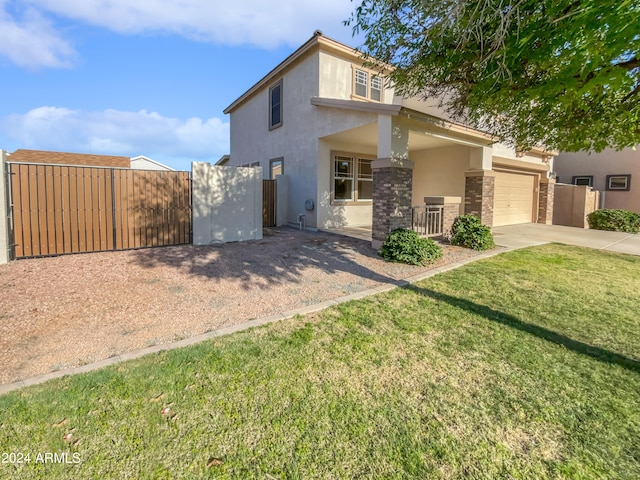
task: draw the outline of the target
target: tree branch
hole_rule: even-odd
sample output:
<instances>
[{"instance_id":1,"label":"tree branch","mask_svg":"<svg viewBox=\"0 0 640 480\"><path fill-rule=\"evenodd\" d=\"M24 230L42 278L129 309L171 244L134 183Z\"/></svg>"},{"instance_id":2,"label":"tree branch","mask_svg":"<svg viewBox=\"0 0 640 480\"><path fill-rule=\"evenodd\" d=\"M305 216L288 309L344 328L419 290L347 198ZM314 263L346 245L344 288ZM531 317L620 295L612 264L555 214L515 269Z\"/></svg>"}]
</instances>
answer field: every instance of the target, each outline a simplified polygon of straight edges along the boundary
<instances>
[{"instance_id":1,"label":"tree branch","mask_svg":"<svg viewBox=\"0 0 640 480\"><path fill-rule=\"evenodd\" d=\"M632 70L636 68L640 67L640 59L639 59L635 56L630 59L626 61L619 63L614 64L614 65L628 70Z\"/></svg>"}]
</instances>

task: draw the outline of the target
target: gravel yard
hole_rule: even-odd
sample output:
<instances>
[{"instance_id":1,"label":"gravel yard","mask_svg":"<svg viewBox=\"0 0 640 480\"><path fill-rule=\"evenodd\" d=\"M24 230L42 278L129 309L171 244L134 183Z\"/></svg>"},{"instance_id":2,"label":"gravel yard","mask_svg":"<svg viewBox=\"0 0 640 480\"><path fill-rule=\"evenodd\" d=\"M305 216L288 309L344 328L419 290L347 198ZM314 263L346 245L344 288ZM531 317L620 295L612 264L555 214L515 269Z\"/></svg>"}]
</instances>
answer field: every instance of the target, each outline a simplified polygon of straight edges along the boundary
<instances>
[{"instance_id":1,"label":"gravel yard","mask_svg":"<svg viewBox=\"0 0 640 480\"><path fill-rule=\"evenodd\" d=\"M443 259L434 266L420 267L387 263L377 256L366 241L324 233L301 232L290 228L266 229L262 240L211 246L190 245L21 260L0 267L0 383L9 383L35 375L69 368L101 360L133 350L174 341L223 327L336 298L409 276L475 255L473 251L445 245Z\"/></svg>"}]
</instances>

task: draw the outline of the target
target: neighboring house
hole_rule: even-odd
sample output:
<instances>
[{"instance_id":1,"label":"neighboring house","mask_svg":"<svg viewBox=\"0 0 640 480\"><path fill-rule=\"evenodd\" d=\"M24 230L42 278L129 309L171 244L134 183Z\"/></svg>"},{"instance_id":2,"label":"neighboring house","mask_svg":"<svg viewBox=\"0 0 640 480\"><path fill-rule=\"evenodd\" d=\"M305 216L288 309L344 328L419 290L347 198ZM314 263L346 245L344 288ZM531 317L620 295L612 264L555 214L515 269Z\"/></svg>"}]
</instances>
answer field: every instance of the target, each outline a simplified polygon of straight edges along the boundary
<instances>
[{"instance_id":1,"label":"neighboring house","mask_svg":"<svg viewBox=\"0 0 640 480\"><path fill-rule=\"evenodd\" d=\"M129 168L139 170L151 170L174 171L174 169L158 162L145 156L139 156L131 158L124 156L117 156L63 152L19 149L8 156L8 162L38 163L64 165L104 167L123 168Z\"/></svg>"},{"instance_id":2,"label":"neighboring house","mask_svg":"<svg viewBox=\"0 0 640 480\"><path fill-rule=\"evenodd\" d=\"M557 175L557 182L578 185L587 185L600 192L600 208L625 209L640 213L640 150L630 148L619 151L608 149L600 153L591 152L560 153L554 161L554 169Z\"/></svg>"},{"instance_id":3,"label":"neighboring house","mask_svg":"<svg viewBox=\"0 0 640 480\"><path fill-rule=\"evenodd\" d=\"M412 205L424 205L424 197L454 197L447 200L457 202L454 212L477 214L488 226L532 222L551 223L554 179L549 179L549 164L554 155L541 149L528 152L517 152L498 143L488 134L450 121L437 106L415 98L400 98L386 82L382 74L367 67L358 51L317 33L309 40L230 105L224 112L230 114L231 146L229 166L262 166L264 179L284 173L288 184L287 221L298 224L298 214L304 214L307 227L320 228L371 226L375 246L392 229L410 223Z\"/></svg>"},{"instance_id":4,"label":"neighboring house","mask_svg":"<svg viewBox=\"0 0 640 480\"><path fill-rule=\"evenodd\" d=\"M213 165L218 166L223 166L227 165L230 159L230 156L228 155L224 155Z\"/></svg>"},{"instance_id":5,"label":"neighboring house","mask_svg":"<svg viewBox=\"0 0 640 480\"><path fill-rule=\"evenodd\" d=\"M8 156L8 161L13 162L36 163L56 164L61 165L88 166L114 167L121 168L130 168L130 161L129 157L121 156L115 156L61 152L19 149Z\"/></svg>"},{"instance_id":6,"label":"neighboring house","mask_svg":"<svg viewBox=\"0 0 640 480\"><path fill-rule=\"evenodd\" d=\"M171 171L175 171L175 169L154 160L148 157L140 155L141 156L132 157L130 161L130 168L140 170L152 170Z\"/></svg>"}]
</instances>

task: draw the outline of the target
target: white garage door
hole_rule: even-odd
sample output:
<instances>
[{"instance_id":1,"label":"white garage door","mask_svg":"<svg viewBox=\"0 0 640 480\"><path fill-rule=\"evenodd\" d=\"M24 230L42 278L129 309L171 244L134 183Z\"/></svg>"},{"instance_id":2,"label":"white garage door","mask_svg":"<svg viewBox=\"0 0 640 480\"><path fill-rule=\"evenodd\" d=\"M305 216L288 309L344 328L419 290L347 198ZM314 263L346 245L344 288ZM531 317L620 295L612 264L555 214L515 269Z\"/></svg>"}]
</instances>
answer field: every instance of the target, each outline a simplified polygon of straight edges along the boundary
<instances>
[{"instance_id":1,"label":"white garage door","mask_svg":"<svg viewBox=\"0 0 640 480\"><path fill-rule=\"evenodd\" d=\"M507 172L496 171L494 194L494 212L493 225L497 226L532 222L533 214L536 176L532 175Z\"/></svg>"}]
</instances>

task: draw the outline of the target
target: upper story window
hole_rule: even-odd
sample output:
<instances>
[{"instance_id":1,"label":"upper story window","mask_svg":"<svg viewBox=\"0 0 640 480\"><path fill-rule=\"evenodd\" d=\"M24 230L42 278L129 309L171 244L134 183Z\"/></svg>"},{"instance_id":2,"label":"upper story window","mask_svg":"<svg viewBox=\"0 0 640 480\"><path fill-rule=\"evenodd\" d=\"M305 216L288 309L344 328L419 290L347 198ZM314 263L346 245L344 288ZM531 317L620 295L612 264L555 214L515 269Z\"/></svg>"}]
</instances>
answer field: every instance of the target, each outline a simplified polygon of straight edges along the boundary
<instances>
[{"instance_id":1,"label":"upper story window","mask_svg":"<svg viewBox=\"0 0 640 480\"><path fill-rule=\"evenodd\" d=\"M283 111L282 110L282 80L281 80L269 89L269 129L271 130L280 127L282 124Z\"/></svg>"},{"instance_id":2,"label":"upper story window","mask_svg":"<svg viewBox=\"0 0 640 480\"><path fill-rule=\"evenodd\" d=\"M378 102L382 102L383 82L381 77L369 71L357 68L354 68L353 96L364 98Z\"/></svg>"}]
</instances>

